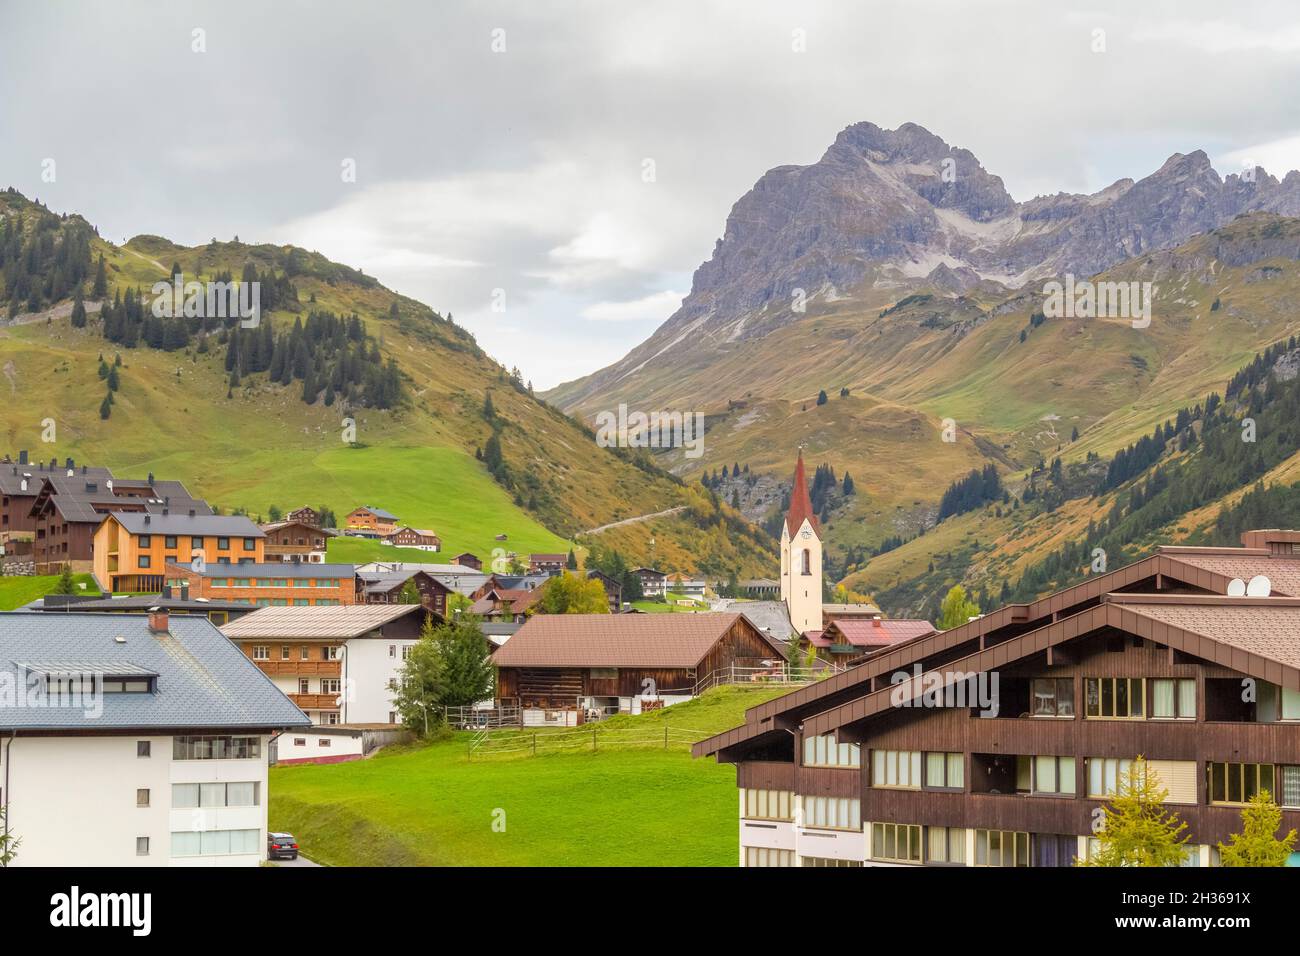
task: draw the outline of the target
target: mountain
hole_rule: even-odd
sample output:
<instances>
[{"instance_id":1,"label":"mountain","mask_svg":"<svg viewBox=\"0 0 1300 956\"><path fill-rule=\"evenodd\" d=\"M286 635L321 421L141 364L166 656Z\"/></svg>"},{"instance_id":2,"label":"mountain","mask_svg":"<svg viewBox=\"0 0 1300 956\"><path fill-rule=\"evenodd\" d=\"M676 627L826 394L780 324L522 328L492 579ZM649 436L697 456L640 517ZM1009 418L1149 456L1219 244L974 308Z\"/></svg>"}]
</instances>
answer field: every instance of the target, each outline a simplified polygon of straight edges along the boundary
<instances>
[{"instance_id":1,"label":"mountain","mask_svg":"<svg viewBox=\"0 0 1300 956\"><path fill-rule=\"evenodd\" d=\"M801 289L808 309L850 297L871 305L922 287L988 293L1022 288L1034 280L1070 273L1086 277L1133 256L1174 245L1252 210L1300 216L1300 173L1292 171L1281 182L1261 169L1220 179L1203 151L1173 155L1160 169L1140 181L1122 180L1093 195L1059 194L1016 204L998 177L987 172L974 155L911 123L892 131L861 122L845 129L816 164L772 168L735 204L711 258L696 270L691 291L678 311L624 359L581 380L558 386L547 397L565 409L586 411L632 396L647 403L660 399L659 372L666 368L707 369L706 355L808 320L795 306ZM695 400L720 396L693 388L707 383L707 371L689 378Z\"/></svg>"},{"instance_id":2,"label":"mountain","mask_svg":"<svg viewBox=\"0 0 1300 956\"><path fill-rule=\"evenodd\" d=\"M159 236L139 236L120 246L105 242L81 216L60 215L12 190L0 192L0 375L0 451L107 465L122 473L172 476L227 510L242 508L255 515L306 505L329 507L340 517L361 503L385 507L412 525L437 529L448 555L468 549L487 559L495 548L517 551L565 551L574 543L619 549L635 564L654 559L674 569L746 576L771 574L776 562L771 541L704 490L661 471L646 453L599 447L590 429L534 396L520 379L500 366L453 320L355 270L298 247L221 242L186 248ZM180 269L186 280L259 280L264 314L257 330L240 329L237 320L160 318L153 311L153 286ZM671 514L584 536L592 528L665 511ZM367 544L345 555L364 559L382 550ZM111 368L119 387L110 390L103 373Z\"/></svg>"},{"instance_id":3,"label":"mountain","mask_svg":"<svg viewBox=\"0 0 1300 956\"><path fill-rule=\"evenodd\" d=\"M830 576L873 594L894 613L928 611L936 593L960 581L987 592L1010 584L1114 508L1115 489L1096 497L1096 474L1119 451L1227 384L1258 353L1300 331L1300 173L1277 179L1259 169L1221 179L1201 151L1177 155L1140 182L1123 180L1091 196L1061 194L1017 204L972 155L911 124L891 132L863 123L845 130L817 164L771 170L733 208L724 234L679 311L621 362L546 394L547 399L582 417L625 401L631 408L697 410L709 415L703 456L691 460L672 450L658 457L674 473L721 488L752 516L776 511L769 483L787 481L799 444L809 462L852 477L858 493L828 500L823 518ZM1047 318L1042 284L1067 273L1101 282L1150 283L1153 321L1144 329L1123 318ZM957 482L991 464L1001 477L1006 499L939 521L940 503ZM734 461L765 497L748 500L734 478L719 486L714 472ZM1036 497L1056 457L1072 496ZM1149 535L1209 534L1200 513L1189 527L1146 528ZM805 311L795 310L797 289L805 292Z\"/></svg>"}]
</instances>

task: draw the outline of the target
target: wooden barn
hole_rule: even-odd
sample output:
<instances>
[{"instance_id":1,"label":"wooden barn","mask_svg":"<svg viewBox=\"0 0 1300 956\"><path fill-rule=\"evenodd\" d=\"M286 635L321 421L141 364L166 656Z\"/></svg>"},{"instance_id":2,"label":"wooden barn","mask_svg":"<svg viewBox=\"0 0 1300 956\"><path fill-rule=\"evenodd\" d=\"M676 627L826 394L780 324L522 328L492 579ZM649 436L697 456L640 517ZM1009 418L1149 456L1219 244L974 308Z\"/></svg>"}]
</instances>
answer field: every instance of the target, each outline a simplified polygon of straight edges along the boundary
<instances>
[{"instance_id":1,"label":"wooden barn","mask_svg":"<svg viewBox=\"0 0 1300 956\"><path fill-rule=\"evenodd\" d=\"M498 704L520 707L524 725L572 725L618 713L638 713L692 698L698 682L715 672L734 667L759 669L781 663L783 648L738 613L626 615L534 615L496 654Z\"/></svg>"}]
</instances>

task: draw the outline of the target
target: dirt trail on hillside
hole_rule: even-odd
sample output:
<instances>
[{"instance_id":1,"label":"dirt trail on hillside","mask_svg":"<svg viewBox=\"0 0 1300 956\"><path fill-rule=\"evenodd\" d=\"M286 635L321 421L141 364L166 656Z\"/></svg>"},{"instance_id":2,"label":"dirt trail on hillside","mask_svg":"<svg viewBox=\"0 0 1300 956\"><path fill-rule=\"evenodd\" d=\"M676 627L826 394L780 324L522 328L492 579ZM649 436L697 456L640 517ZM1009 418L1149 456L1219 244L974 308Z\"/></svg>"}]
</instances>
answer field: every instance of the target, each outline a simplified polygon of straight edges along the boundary
<instances>
[{"instance_id":1,"label":"dirt trail on hillside","mask_svg":"<svg viewBox=\"0 0 1300 956\"><path fill-rule=\"evenodd\" d=\"M677 506L663 511L629 518L603 525L580 533L586 535L599 533L614 528L637 523L659 517L669 516L686 510L687 506Z\"/></svg>"}]
</instances>

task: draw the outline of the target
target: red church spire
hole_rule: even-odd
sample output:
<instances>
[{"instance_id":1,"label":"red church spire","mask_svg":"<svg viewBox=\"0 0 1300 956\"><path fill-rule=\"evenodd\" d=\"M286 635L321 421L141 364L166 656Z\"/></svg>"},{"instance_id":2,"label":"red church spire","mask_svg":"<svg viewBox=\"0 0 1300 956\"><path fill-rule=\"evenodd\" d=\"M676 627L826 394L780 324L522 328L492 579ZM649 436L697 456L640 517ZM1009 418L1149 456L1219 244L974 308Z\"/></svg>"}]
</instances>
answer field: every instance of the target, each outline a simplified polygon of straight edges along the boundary
<instances>
[{"instance_id":1,"label":"red church spire","mask_svg":"<svg viewBox=\"0 0 1300 956\"><path fill-rule=\"evenodd\" d=\"M808 490L802 453L802 448L800 448L790 499L790 505L786 520L786 526L791 538L796 536L806 518L814 531L820 539L820 524L813 510Z\"/></svg>"}]
</instances>

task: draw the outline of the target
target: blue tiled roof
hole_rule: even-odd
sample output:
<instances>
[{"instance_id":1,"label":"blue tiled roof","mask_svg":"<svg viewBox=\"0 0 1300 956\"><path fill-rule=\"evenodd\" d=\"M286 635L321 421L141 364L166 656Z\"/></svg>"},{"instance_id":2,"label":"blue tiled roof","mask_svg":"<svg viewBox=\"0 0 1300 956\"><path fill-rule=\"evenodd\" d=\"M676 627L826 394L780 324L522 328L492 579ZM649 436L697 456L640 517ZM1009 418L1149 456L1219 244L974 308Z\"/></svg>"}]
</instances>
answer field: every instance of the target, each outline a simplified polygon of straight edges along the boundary
<instances>
[{"instance_id":1,"label":"blue tiled roof","mask_svg":"<svg viewBox=\"0 0 1300 956\"><path fill-rule=\"evenodd\" d=\"M43 614L0 612L0 682L9 684L10 693L0 693L0 732L45 729L89 731L133 728L142 730L287 728L310 725L308 719L244 653L203 616L171 616L167 634L150 633L146 614ZM157 673L156 690L151 693L109 693L101 696L102 712L97 715L81 706L26 706L28 675L21 662L40 662L33 670L85 670L88 661L100 672Z\"/></svg>"}]
</instances>

